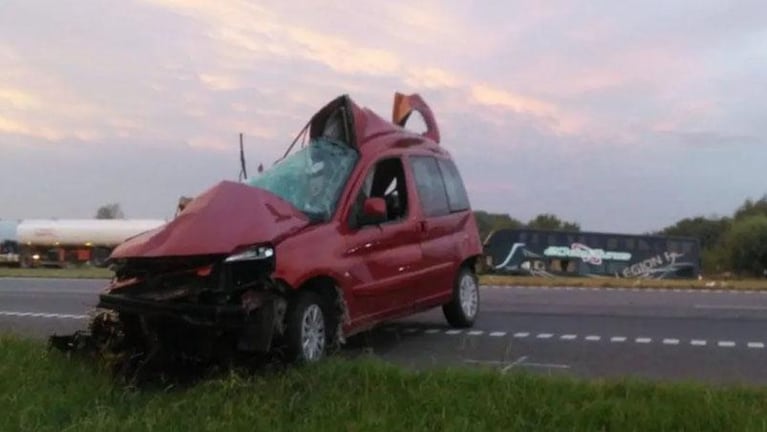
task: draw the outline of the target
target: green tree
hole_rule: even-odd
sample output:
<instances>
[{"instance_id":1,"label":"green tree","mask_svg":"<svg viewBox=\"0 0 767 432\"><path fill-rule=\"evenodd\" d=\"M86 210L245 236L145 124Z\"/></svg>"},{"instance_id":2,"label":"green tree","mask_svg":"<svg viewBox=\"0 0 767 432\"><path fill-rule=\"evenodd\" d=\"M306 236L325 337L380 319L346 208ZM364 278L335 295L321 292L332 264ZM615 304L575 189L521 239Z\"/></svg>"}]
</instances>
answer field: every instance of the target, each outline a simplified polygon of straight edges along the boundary
<instances>
[{"instance_id":1,"label":"green tree","mask_svg":"<svg viewBox=\"0 0 767 432\"><path fill-rule=\"evenodd\" d=\"M121 219L125 217L121 209L120 204L116 203L111 203L102 206L98 208L95 217L98 219Z\"/></svg>"},{"instance_id":2,"label":"green tree","mask_svg":"<svg viewBox=\"0 0 767 432\"><path fill-rule=\"evenodd\" d=\"M734 222L725 239L725 250L732 270L740 274L746 274L756 276L762 276L767 268L767 215L757 214L756 215L743 217Z\"/></svg>"},{"instance_id":3,"label":"green tree","mask_svg":"<svg viewBox=\"0 0 767 432\"><path fill-rule=\"evenodd\" d=\"M507 215L509 214L491 213L479 210L474 212L475 219L476 219L481 240L484 241L492 231L503 229L510 229L519 228L523 226L522 222Z\"/></svg>"},{"instance_id":4,"label":"green tree","mask_svg":"<svg viewBox=\"0 0 767 432\"><path fill-rule=\"evenodd\" d=\"M750 216L757 215L767 215L767 194L764 194L759 200L755 201L748 199L737 209L734 215L734 219L739 220Z\"/></svg>"},{"instance_id":5,"label":"green tree","mask_svg":"<svg viewBox=\"0 0 767 432\"><path fill-rule=\"evenodd\" d=\"M537 229L553 230L576 231L581 231L580 225L576 222L570 222L561 220L560 218L553 214L547 213L537 215L527 223L527 227Z\"/></svg>"},{"instance_id":6,"label":"green tree","mask_svg":"<svg viewBox=\"0 0 767 432\"><path fill-rule=\"evenodd\" d=\"M731 226L731 219L726 217L718 218L708 218L699 216L692 218L686 218L679 221L675 224L667 227L660 231L661 235L678 236L693 237L698 239L702 250L710 250L718 246L720 241Z\"/></svg>"}]
</instances>

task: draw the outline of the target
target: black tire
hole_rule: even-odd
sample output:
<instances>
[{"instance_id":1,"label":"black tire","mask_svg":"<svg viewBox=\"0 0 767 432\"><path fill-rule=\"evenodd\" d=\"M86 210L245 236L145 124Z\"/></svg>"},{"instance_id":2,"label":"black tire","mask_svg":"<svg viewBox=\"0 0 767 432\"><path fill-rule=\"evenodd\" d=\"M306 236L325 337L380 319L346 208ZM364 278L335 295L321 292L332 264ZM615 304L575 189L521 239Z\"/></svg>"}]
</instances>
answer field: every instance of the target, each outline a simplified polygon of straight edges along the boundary
<instances>
[{"instance_id":1,"label":"black tire","mask_svg":"<svg viewBox=\"0 0 767 432\"><path fill-rule=\"evenodd\" d=\"M453 296L450 302L442 306L444 316L447 321L452 327L459 328L468 328L473 326L479 313L480 296L478 279L475 273L466 267L462 267L459 271L453 285ZM466 311L462 305L461 296L461 288L462 283L466 284L467 293L472 294L468 291L473 291L474 294L469 296L474 298L473 307L468 307Z\"/></svg>"},{"instance_id":2,"label":"black tire","mask_svg":"<svg viewBox=\"0 0 767 432\"><path fill-rule=\"evenodd\" d=\"M327 299L315 292L306 290L297 293L288 306L285 317L286 322L284 346L287 361L297 363L311 363L320 361L326 357L331 350L335 325ZM303 326L306 317L311 321L311 326L317 325L316 317L319 312L321 315L322 333L311 332L315 337L309 337L316 341L321 340L321 348L317 347L314 343L310 344L316 347L317 356L312 356L310 352L304 350L302 341L304 337Z\"/></svg>"}]
</instances>

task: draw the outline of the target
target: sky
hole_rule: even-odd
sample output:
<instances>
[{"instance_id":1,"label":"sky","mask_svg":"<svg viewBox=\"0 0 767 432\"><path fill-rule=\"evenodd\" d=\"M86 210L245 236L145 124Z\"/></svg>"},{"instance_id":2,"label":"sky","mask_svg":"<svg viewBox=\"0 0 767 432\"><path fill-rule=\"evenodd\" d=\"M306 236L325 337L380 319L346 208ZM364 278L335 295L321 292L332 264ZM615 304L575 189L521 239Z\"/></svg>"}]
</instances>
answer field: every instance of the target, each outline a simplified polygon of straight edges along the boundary
<instances>
[{"instance_id":1,"label":"sky","mask_svg":"<svg viewBox=\"0 0 767 432\"><path fill-rule=\"evenodd\" d=\"M127 218L171 218L179 197L197 195L220 180L236 180L239 172L239 133L243 133L249 171L278 158L315 111L341 93L389 118L394 92L419 93L431 106L439 123L443 146L455 156L475 209L506 213L524 221L548 211L590 230L637 233L663 228L685 217L731 214L744 200L767 194L767 3L760 1L523 2L515 1L354 1L275 2L171 0L71 1L0 0L0 218L92 218L100 204L119 202Z\"/></svg>"}]
</instances>

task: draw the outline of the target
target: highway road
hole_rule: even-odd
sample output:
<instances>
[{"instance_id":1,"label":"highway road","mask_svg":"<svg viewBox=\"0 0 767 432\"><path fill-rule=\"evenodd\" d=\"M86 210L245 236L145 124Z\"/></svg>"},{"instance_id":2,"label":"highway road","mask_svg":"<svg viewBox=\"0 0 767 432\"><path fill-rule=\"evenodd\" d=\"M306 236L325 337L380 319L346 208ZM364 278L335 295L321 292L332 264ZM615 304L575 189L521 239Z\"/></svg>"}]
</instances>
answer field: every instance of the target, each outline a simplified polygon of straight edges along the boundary
<instances>
[{"instance_id":1,"label":"highway road","mask_svg":"<svg viewBox=\"0 0 767 432\"><path fill-rule=\"evenodd\" d=\"M438 309L393 322L355 338L344 352L350 355L368 353L407 367L462 366L495 368L504 372L522 369L545 374L561 374L592 378L630 376L661 380L698 380L714 383L766 384L767 377L767 293L723 291L614 289L558 287L553 288L485 286L481 293L481 316L473 329L459 331L448 328ZM0 331L9 330L29 336L44 338L51 334L66 334L85 326L88 312L105 280L22 279L0 278Z\"/></svg>"}]
</instances>

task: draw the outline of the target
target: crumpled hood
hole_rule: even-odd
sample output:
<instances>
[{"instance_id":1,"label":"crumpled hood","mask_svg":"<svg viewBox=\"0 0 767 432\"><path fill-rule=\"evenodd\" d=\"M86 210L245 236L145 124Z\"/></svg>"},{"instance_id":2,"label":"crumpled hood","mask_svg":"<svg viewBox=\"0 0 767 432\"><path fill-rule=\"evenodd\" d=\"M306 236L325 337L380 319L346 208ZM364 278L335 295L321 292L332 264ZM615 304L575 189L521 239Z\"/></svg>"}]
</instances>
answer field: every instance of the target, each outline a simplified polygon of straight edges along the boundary
<instances>
[{"instance_id":1,"label":"crumpled hood","mask_svg":"<svg viewBox=\"0 0 767 432\"><path fill-rule=\"evenodd\" d=\"M267 242L276 242L309 224L309 218L283 199L265 190L251 186L230 181L222 181L191 201L177 217L163 226L128 239L112 251L111 258L159 257L186 256L216 254L230 254L238 247Z\"/></svg>"}]
</instances>

